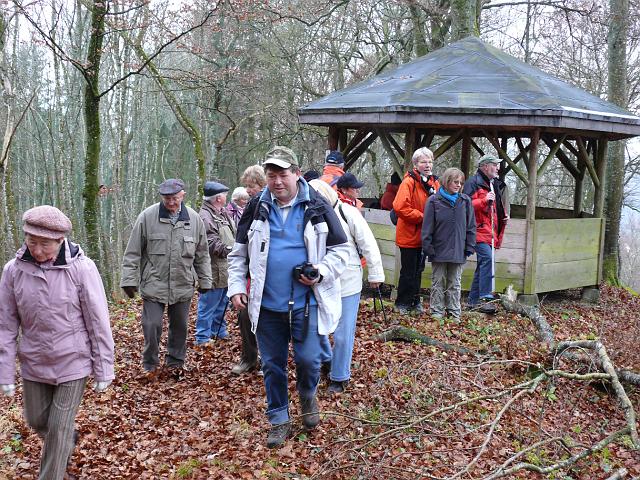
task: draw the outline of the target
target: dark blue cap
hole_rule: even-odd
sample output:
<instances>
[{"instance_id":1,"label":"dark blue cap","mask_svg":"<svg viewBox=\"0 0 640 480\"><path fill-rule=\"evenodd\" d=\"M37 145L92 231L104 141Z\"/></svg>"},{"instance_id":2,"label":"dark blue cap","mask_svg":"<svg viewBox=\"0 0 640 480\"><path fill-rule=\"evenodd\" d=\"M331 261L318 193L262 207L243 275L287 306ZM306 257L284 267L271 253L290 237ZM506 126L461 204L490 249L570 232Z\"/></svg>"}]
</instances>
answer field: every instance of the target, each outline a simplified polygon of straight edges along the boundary
<instances>
[{"instance_id":1,"label":"dark blue cap","mask_svg":"<svg viewBox=\"0 0 640 480\"><path fill-rule=\"evenodd\" d=\"M338 179L337 184L337 188L360 188L364 186L364 182L359 181L356 176L351 173L347 172Z\"/></svg>"},{"instance_id":2,"label":"dark blue cap","mask_svg":"<svg viewBox=\"0 0 640 480\"><path fill-rule=\"evenodd\" d=\"M213 181L207 181L204 185L204 196L209 197L225 192L229 191L228 187L221 183Z\"/></svg>"},{"instance_id":3,"label":"dark blue cap","mask_svg":"<svg viewBox=\"0 0 640 480\"><path fill-rule=\"evenodd\" d=\"M344 159L343 154L339 151L333 150L335 151L330 151L327 155L325 161L326 164L333 164L335 165L344 164Z\"/></svg>"}]
</instances>

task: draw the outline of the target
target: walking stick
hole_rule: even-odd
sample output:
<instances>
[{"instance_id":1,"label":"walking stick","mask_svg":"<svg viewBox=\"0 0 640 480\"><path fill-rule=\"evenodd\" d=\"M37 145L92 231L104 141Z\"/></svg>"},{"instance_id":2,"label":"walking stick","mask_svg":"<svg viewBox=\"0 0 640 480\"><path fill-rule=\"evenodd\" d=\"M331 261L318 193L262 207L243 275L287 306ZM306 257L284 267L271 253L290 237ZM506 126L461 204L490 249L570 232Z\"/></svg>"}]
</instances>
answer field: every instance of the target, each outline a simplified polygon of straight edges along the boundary
<instances>
[{"instance_id":1,"label":"walking stick","mask_svg":"<svg viewBox=\"0 0 640 480\"><path fill-rule=\"evenodd\" d=\"M491 229L491 290L492 296L495 291L495 243L494 222L494 218L495 200L490 203ZM495 194L493 184L493 178L490 181L490 191Z\"/></svg>"},{"instance_id":2,"label":"walking stick","mask_svg":"<svg viewBox=\"0 0 640 480\"><path fill-rule=\"evenodd\" d=\"M379 285L376 289L377 297L374 295L373 299L374 307L374 314L377 314L376 307L376 298L380 299L379 300L381 305L381 309L385 323L387 323L387 320L386 311L385 311L382 297L380 288Z\"/></svg>"},{"instance_id":3,"label":"walking stick","mask_svg":"<svg viewBox=\"0 0 640 480\"><path fill-rule=\"evenodd\" d=\"M214 345L217 340L223 323L225 320L226 311L227 311L230 301L231 300L227 298L224 309L223 314L219 323L215 338L214 339Z\"/></svg>"}]
</instances>

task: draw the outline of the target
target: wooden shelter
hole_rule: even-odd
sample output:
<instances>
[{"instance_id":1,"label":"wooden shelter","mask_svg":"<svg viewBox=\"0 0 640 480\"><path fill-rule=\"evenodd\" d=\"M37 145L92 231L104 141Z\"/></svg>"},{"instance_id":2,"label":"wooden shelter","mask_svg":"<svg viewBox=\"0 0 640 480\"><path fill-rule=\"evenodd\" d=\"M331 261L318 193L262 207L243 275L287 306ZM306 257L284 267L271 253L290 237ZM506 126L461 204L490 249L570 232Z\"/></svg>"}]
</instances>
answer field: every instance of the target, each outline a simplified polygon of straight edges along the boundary
<instances>
[{"instance_id":1,"label":"wooden shelter","mask_svg":"<svg viewBox=\"0 0 640 480\"><path fill-rule=\"evenodd\" d=\"M334 93L298 109L300 123L329 127L328 148L342 150L348 169L378 139L399 172L407 169L414 151L421 146L430 147L437 158L455 146L460 150L460 166L467 176L472 172L471 158L487 153L486 144L502 159L501 177L513 171L527 188L526 207L513 205L502 248L496 253L496 287L499 291L510 283L520 292L531 294L569 288L598 285L602 276L602 257L605 221L603 215L607 150L608 142L640 135L640 118L608 102L566 83L491 46L475 37L468 37L399 67ZM574 179L574 209L570 210L536 208L537 180L556 158ZM368 210L365 215L378 239L383 255L387 277L397 283L400 261L395 248L395 229L384 211ZM594 186L593 205L585 211L585 183L588 179ZM476 261L469 261L463 275L463 288L469 288ZM431 284L428 268L423 278L423 287ZM517 154L508 154L508 145L516 145ZM435 138L441 141L437 146L433 144Z\"/></svg>"}]
</instances>

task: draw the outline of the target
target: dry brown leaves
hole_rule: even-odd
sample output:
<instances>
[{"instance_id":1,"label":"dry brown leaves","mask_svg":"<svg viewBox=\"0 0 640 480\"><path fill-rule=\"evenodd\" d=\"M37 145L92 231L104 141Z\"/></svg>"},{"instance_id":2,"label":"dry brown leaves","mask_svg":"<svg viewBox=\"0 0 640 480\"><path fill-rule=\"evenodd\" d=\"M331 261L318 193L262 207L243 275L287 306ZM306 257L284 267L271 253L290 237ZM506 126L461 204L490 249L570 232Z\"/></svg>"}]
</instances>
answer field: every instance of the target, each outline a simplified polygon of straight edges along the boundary
<instances>
[{"instance_id":1,"label":"dry brown leaves","mask_svg":"<svg viewBox=\"0 0 640 480\"><path fill-rule=\"evenodd\" d=\"M296 434L281 450L267 450L265 442L268 425L264 417L265 399L262 378L254 372L237 378L229 373L240 352L239 330L231 327L232 341L219 341L211 350L193 350L190 336L186 378L179 382L166 378L150 384L142 380L140 362L143 340L139 325L140 303L124 303L112 306L112 322L117 351L117 379L106 394L86 393L76 424L81 436L68 472L82 479L217 478L221 479L284 478L447 478L464 468L477 453L494 418L510 396L470 402L463 406L436 414L439 409L484 395L494 394L535 376L534 363L548 361L528 319L503 312L494 317L465 313L461 324L427 318L401 317L402 323L435 338L484 353L482 357L466 357L418 344L376 342L372 338L387 327L380 313L374 316L371 299L362 301L350 384L345 394L330 396L322 384L318 393L324 420L313 434L304 434L298 420ZM543 466L574 453L624 426L623 415L605 386L580 384L570 380L556 380L525 396L504 414L485 451L465 478L483 478L511 456L535 442L561 436L565 443L549 443L519 459ZM601 338L617 366L640 370L640 353L638 348L640 299L620 289L604 288L601 305L581 305L574 293L544 299L543 310L559 339ZM36 479L41 442L21 418L21 391L19 387L15 400L0 399L0 478ZM559 473L553 478L590 479L606 478L615 468L626 467L631 475L640 475L640 456L625 439ZM298 415L294 368L290 369L291 414ZM636 411L640 403L640 392L628 390ZM532 473L522 473L519 478L545 478ZM235 325L235 313L229 312L230 323Z\"/></svg>"}]
</instances>

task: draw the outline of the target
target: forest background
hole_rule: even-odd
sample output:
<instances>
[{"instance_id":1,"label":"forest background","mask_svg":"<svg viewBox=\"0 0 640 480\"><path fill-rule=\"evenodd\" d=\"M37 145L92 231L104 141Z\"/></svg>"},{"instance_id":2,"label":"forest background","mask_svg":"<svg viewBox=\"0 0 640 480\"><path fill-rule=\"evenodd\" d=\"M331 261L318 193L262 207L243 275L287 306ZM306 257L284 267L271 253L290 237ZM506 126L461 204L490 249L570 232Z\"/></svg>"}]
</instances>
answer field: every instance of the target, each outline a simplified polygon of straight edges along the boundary
<instances>
[{"instance_id":1,"label":"forest background","mask_svg":"<svg viewBox=\"0 0 640 480\"><path fill-rule=\"evenodd\" d=\"M638 1L548 0L487 1L483 0L385 0L197 1L0 0L0 185L0 262L7 262L21 242L20 220L23 210L42 203L58 205L74 222L73 236L98 263L107 287L116 294L122 253L137 213L157 200L156 186L165 178L180 177L187 181L187 203L198 207L203 180L217 179L234 188L244 168L259 161L273 144L288 144L298 153L303 169L321 169L327 144L326 129L298 124L296 109L331 92L390 69L468 35L475 35L503 50L562 79L635 112L639 112L638 37L640 21ZM637 174L640 163L636 141L611 145L607 183L608 250L616 259L613 279L640 288L640 228ZM352 170L367 181L363 196L378 197L393 170L384 148L373 144ZM559 164L540 179L539 205L572 208L572 181ZM436 174L459 161L452 155L437 159ZM516 187L513 202L524 203L526 195Z\"/></svg>"}]
</instances>

